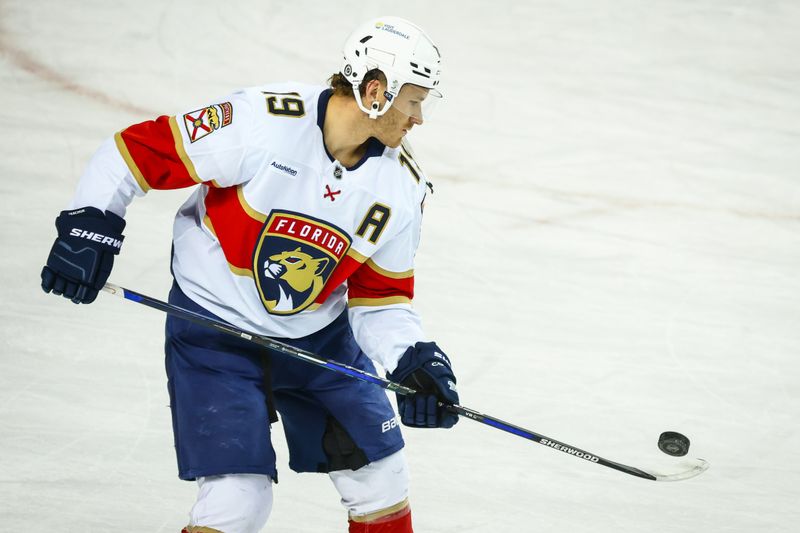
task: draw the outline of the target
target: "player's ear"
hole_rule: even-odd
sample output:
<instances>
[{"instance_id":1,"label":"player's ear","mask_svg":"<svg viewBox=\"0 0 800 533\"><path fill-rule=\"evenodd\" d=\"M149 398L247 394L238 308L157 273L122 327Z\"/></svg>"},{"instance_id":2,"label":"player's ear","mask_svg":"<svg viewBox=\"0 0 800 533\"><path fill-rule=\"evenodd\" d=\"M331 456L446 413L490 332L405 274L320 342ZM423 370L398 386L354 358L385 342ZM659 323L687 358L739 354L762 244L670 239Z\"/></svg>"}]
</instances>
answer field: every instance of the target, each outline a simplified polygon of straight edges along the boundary
<instances>
[{"instance_id":1,"label":"player's ear","mask_svg":"<svg viewBox=\"0 0 800 533\"><path fill-rule=\"evenodd\" d=\"M368 82L366 86L365 95L365 99L368 104L374 101L379 100L379 97L382 93L382 85L379 79L373 79Z\"/></svg>"}]
</instances>

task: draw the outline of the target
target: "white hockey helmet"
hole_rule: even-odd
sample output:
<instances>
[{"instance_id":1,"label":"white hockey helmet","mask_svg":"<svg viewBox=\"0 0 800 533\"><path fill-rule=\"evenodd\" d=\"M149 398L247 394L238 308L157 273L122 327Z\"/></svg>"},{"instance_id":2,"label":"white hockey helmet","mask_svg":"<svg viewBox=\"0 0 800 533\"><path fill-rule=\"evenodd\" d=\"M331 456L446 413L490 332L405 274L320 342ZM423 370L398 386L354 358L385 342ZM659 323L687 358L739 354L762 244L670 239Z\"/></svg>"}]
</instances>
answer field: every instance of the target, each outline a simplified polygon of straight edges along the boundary
<instances>
[{"instance_id":1,"label":"white hockey helmet","mask_svg":"<svg viewBox=\"0 0 800 533\"><path fill-rule=\"evenodd\" d=\"M422 103L419 97L419 91L413 97L397 98L405 84L411 84L428 90L423 92L422 98L428 105L443 97L437 88L440 80L440 67L441 57L437 47L424 31L412 23L402 18L387 16L364 22L345 41L343 53L344 57L341 72L352 85L358 107L373 119L385 114L392 105L407 115L422 117ZM376 101L368 108L363 104L359 87L366 73L377 68L387 77L387 87L384 94L388 102L381 109Z\"/></svg>"}]
</instances>

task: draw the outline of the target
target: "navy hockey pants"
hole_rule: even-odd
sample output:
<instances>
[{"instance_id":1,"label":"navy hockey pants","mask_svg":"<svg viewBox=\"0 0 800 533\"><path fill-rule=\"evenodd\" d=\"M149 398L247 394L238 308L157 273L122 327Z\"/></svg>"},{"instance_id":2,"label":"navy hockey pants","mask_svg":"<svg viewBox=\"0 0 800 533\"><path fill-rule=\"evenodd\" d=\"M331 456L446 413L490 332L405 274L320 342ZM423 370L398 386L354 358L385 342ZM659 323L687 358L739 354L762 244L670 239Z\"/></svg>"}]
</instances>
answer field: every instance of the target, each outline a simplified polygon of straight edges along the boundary
<instances>
[{"instance_id":1,"label":"navy hockey pants","mask_svg":"<svg viewBox=\"0 0 800 533\"><path fill-rule=\"evenodd\" d=\"M260 346L169 315L166 324L166 366L179 474L180 479L191 480L200 477L234 473L266 474L277 480L276 457L271 441L268 398L271 386L273 406L280 414L289 449L289 467L298 472L325 472L357 468L395 453L404 446L399 424L390 423L395 415L384 389L267 350ZM330 325L315 333L299 339L276 339L374 374L375 366L357 346L345 312ZM170 303L213 318L219 319L189 299L174 283L169 296Z\"/></svg>"}]
</instances>

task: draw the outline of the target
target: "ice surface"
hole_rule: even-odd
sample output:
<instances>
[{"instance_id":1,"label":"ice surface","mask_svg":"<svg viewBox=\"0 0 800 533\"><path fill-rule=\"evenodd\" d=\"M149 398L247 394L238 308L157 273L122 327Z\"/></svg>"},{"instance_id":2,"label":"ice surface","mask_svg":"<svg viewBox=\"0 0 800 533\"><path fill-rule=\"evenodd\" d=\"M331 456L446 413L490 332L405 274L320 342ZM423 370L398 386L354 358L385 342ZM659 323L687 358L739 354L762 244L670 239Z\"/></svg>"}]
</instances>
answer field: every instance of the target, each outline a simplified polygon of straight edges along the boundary
<instances>
[{"instance_id":1,"label":"ice surface","mask_svg":"<svg viewBox=\"0 0 800 533\"><path fill-rule=\"evenodd\" d=\"M53 218L67 203L88 157L104 138L131 123L207 102L238 87L289 79L321 83L338 67L340 46L349 30L365 18L390 13L413 19L436 38L445 57L445 99L433 120L412 134L415 149L437 190L428 207L417 269L417 299L427 330L454 358L463 404L622 463L654 468L673 463L655 447L662 430L678 430L692 439L690 455L709 459L713 468L695 480L662 484L632 478L466 420L451 431L405 431L413 474L412 498L417 532L563 531L572 533L697 532L791 532L800 528L800 276L800 3L788 0L608 0L509 2L280 2L3 0L0 4L0 150L0 254L0 531L180 531L194 497L194 485L177 480L161 352L163 314L106 297L81 308L44 294L38 288L39 271L54 237ZM125 246L111 280L156 297L167 295L171 218L187 192L152 193L130 207ZM345 515L327 477L289 472L282 436L276 435L281 478L268 531L302 532L345 531Z\"/></svg>"}]
</instances>

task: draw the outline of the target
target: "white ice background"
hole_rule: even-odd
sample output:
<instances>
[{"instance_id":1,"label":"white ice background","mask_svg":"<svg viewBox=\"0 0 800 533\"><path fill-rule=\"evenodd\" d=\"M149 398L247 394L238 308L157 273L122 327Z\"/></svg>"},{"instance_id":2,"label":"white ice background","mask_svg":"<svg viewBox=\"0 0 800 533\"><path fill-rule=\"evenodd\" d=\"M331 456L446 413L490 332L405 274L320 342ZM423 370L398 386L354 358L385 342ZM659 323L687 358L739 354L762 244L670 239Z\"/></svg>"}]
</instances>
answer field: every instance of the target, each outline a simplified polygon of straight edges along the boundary
<instances>
[{"instance_id":1,"label":"white ice background","mask_svg":"<svg viewBox=\"0 0 800 533\"><path fill-rule=\"evenodd\" d=\"M0 460L0 532L179 532L194 499L195 485L177 480L163 364L163 314L103 295L92 306L76 306L39 290L39 272L54 238L53 217L66 206L87 159L104 138L132 123L206 104L236 88L287 79L321 83L338 68L342 41L356 23L379 14L395 14L414 20L436 39L445 58L443 106L411 139L436 191L427 208L416 273L418 307L428 332L453 358L463 404L620 462L644 467L676 464L655 447L660 431L677 430L692 438L691 456L707 458L713 467L699 478L678 483L655 483L620 474L464 419L453 431L404 430L413 475L412 502L417 532L743 533L800 531L800 2L796 0L624 0L332 2L243 0L102 1L4 0L0 2ZM163 299L168 289L171 219L188 191L152 192L129 208L126 242L110 280ZM268 532L345 532L347 519L327 476L293 474L286 465L285 441L276 426L280 476Z\"/></svg>"}]
</instances>

